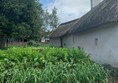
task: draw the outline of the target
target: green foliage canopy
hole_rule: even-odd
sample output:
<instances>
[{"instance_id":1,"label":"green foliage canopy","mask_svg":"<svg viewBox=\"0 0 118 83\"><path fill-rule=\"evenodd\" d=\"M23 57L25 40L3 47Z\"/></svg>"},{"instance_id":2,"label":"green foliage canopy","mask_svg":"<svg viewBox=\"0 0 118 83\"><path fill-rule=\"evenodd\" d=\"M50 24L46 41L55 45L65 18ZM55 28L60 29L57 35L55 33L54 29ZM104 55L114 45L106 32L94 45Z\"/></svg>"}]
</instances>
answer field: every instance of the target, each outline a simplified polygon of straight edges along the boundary
<instances>
[{"instance_id":1,"label":"green foliage canopy","mask_svg":"<svg viewBox=\"0 0 118 83\"><path fill-rule=\"evenodd\" d=\"M46 31L54 31L57 27L59 24L59 19L57 15L57 8L53 7L55 8L53 8L51 13L48 12L48 10L44 10L43 13L43 29Z\"/></svg>"},{"instance_id":2,"label":"green foliage canopy","mask_svg":"<svg viewBox=\"0 0 118 83\"><path fill-rule=\"evenodd\" d=\"M0 34L5 36L7 37L26 39L37 39L39 36L39 31L42 25L42 9L41 5L38 0L0 0Z\"/></svg>"}]
</instances>

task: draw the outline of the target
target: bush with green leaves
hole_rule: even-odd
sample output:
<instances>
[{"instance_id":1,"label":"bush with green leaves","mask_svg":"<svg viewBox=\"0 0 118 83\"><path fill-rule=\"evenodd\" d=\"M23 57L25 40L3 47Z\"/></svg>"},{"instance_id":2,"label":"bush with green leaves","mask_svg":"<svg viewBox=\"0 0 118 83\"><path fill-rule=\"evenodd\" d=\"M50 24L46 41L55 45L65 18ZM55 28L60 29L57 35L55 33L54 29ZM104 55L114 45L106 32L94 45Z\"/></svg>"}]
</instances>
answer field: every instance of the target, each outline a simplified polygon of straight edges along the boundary
<instances>
[{"instance_id":1,"label":"bush with green leaves","mask_svg":"<svg viewBox=\"0 0 118 83\"><path fill-rule=\"evenodd\" d=\"M28 47L22 48L24 47L14 47L6 50L0 50L0 83L107 83L107 73L101 65L97 64L90 60L88 55L82 50L74 49L59 48L43 47L38 48Z\"/></svg>"},{"instance_id":2,"label":"bush with green leaves","mask_svg":"<svg viewBox=\"0 0 118 83\"><path fill-rule=\"evenodd\" d=\"M40 46L40 44L33 40L31 40L27 42L27 45L30 46L37 46L35 47Z\"/></svg>"}]
</instances>

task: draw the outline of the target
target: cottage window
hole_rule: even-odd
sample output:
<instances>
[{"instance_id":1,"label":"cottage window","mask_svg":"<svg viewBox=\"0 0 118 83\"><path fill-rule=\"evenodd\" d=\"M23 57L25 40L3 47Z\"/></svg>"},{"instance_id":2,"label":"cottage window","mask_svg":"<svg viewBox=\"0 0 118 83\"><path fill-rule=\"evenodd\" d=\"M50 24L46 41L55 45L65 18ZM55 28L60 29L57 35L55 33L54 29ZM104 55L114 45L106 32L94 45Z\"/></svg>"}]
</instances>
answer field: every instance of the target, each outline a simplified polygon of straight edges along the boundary
<instances>
[{"instance_id":1,"label":"cottage window","mask_svg":"<svg viewBox=\"0 0 118 83\"><path fill-rule=\"evenodd\" d=\"M98 38L95 38L95 44L97 47L98 43Z\"/></svg>"}]
</instances>

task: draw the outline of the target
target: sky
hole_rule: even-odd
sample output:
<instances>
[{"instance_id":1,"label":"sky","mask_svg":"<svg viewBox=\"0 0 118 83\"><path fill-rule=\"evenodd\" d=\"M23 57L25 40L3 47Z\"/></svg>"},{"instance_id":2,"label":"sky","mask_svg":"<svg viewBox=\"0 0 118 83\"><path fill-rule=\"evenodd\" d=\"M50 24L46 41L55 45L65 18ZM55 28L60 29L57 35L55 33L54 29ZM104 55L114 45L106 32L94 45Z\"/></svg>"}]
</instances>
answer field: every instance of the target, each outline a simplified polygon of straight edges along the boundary
<instances>
[{"instance_id":1,"label":"sky","mask_svg":"<svg viewBox=\"0 0 118 83\"><path fill-rule=\"evenodd\" d=\"M44 9L48 9L48 10L51 14L51 10L55 7L57 8L57 14L59 18L59 22L62 23L72 20L79 18L85 14L89 11L91 7L90 6L90 0L40 0L41 4L42 4Z\"/></svg>"}]
</instances>

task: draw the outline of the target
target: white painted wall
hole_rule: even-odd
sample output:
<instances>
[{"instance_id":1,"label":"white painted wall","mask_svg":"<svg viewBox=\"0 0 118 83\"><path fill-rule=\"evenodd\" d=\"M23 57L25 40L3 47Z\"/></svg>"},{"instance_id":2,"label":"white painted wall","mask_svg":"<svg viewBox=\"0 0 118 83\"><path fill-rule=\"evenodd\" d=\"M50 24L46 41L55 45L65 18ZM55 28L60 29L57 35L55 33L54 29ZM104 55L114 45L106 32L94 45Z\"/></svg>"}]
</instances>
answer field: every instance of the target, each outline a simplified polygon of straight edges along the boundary
<instances>
[{"instance_id":1,"label":"white painted wall","mask_svg":"<svg viewBox=\"0 0 118 83\"><path fill-rule=\"evenodd\" d=\"M74 47L73 42L73 35L65 35L67 36L63 37L63 43L64 47L69 48L70 48Z\"/></svg>"},{"instance_id":2,"label":"white painted wall","mask_svg":"<svg viewBox=\"0 0 118 83\"><path fill-rule=\"evenodd\" d=\"M54 46L60 47L61 45L60 39L58 38L54 38L50 39L50 44Z\"/></svg>"},{"instance_id":3,"label":"white painted wall","mask_svg":"<svg viewBox=\"0 0 118 83\"><path fill-rule=\"evenodd\" d=\"M107 24L98 28L94 30L81 33L75 34L74 35L74 43L73 40L73 35L71 35L65 36L63 40L64 40L65 46L65 47L69 48L81 46L79 47L84 48L85 52L89 53L90 55L91 53L91 59L99 63L104 64L111 64L113 66L118 67L118 23L110 23L112 24ZM95 41L95 39L97 38L98 39L97 46Z\"/></svg>"}]
</instances>

